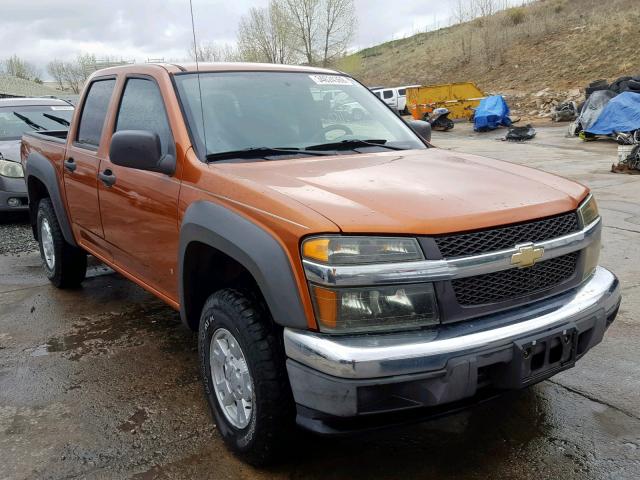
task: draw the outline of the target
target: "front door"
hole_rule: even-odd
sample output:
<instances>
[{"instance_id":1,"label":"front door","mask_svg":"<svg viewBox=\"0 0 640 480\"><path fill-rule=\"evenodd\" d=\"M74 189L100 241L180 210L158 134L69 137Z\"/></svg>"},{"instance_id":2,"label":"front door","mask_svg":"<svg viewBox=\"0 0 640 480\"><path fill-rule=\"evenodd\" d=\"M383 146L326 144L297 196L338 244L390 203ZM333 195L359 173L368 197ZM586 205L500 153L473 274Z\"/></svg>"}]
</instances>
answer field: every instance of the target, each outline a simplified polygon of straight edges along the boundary
<instances>
[{"instance_id":1,"label":"front door","mask_svg":"<svg viewBox=\"0 0 640 480\"><path fill-rule=\"evenodd\" d=\"M383 99L391 108L396 109L397 109L397 97L395 94L394 90L388 89L390 90L384 90L383 93Z\"/></svg>"},{"instance_id":2,"label":"front door","mask_svg":"<svg viewBox=\"0 0 640 480\"><path fill-rule=\"evenodd\" d=\"M98 200L98 182L97 178L100 158L104 153L104 148L101 148L101 139L106 116L115 84L115 78L94 80L87 88L87 93L84 100L76 131L68 134L73 136L68 145L63 163L65 192L71 221L82 240L92 242L92 236L103 237L103 231Z\"/></svg>"},{"instance_id":3,"label":"front door","mask_svg":"<svg viewBox=\"0 0 640 480\"><path fill-rule=\"evenodd\" d=\"M112 186L99 181L99 195L101 214L105 237L111 248L116 263L125 266L127 271L166 297L176 300L177 284L178 217L178 201L180 181L177 177L115 165L107 157L100 163L100 171L116 179ZM159 135L163 155L176 155L175 143L164 106L164 101L156 81L150 77L133 76L125 80L113 132L123 130L142 130L151 131Z\"/></svg>"}]
</instances>

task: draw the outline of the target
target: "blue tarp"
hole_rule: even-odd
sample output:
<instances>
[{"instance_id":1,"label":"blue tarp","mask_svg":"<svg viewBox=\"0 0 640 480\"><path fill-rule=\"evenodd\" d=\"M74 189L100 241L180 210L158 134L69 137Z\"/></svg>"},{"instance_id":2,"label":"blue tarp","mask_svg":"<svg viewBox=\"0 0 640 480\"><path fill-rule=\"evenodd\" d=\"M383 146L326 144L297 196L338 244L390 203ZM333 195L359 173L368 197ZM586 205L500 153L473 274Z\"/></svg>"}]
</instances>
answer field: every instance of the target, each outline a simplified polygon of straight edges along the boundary
<instances>
[{"instance_id":1,"label":"blue tarp","mask_svg":"<svg viewBox=\"0 0 640 480\"><path fill-rule=\"evenodd\" d=\"M509 117L510 111L506 102L502 96L489 96L481 101L475 112L474 119L474 130L479 131L493 130L501 126L510 127L512 122Z\"/></svg>"},{"instance_id":2,"label":"blue tarp","mask_svg":"<svg viewBox=\"0 0 640 480\"><path fill-rule=\"evenodd\" d=\"M586 130L590 134L607 135L616 132L631 132L640 129L640 93L624 92L609 101L593 125Z\"/></svg>"}]
</instances>

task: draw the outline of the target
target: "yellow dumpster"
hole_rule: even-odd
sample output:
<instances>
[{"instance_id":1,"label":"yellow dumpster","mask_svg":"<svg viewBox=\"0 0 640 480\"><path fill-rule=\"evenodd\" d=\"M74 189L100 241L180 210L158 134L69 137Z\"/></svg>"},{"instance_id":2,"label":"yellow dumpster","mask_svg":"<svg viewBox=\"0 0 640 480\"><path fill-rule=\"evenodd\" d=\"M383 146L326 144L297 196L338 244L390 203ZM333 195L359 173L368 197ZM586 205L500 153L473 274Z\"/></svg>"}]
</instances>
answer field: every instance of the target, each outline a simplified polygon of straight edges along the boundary
<instances>
[{"instance_id":1,"label":"yellow dumpster","mask_svg":"<svg viewBox=\"0 0 640 480\"><path fill-rule=\"evenodd\" d=\"M415 120L420 120L424 119L425 115L432 112L436 108L447 107L450 112L449 118L454 119L469 119L473 113L473 108L476 108L485 95L474 83L468 82L456 83L415 87L407 88L407 108Z\"/></svg>"}]
</instances>

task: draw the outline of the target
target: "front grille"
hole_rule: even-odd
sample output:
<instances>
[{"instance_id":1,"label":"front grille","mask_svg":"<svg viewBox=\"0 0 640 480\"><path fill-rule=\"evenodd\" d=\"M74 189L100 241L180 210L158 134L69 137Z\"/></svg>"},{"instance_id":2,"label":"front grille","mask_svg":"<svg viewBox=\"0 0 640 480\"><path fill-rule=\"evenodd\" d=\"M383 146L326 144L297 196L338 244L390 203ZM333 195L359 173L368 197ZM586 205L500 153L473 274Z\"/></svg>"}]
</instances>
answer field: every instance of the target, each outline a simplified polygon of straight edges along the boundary
<instances>
[{"instance_id":1,"label":"front grille","mask_svg":"<svg viewBox=\"0 0 640 480\"><path fill-rule=\"evenodd\" d=\"M450 235L441 237L436 237L435 240L441 254L444 258L474 255L499 250L512 248L518 244L530 242L539 242L559 237L579 230L578 218L575 212L522 224L463 234Z\"/></svg>"},{"instance_id":2,"label":"front grille","mask_svg":"<svg viewBox=\"0 0 640 480\"><path fill-rule=\"evenodd\" d=\"M470 306L501 302L523 296L537 293L554 287L570 279L576 270L579 252L573 253L538 263L531 267L522 269L517 268L466 278L453 280L452 284L458 303L463 306Z\"/></svg>"}]
</instances>

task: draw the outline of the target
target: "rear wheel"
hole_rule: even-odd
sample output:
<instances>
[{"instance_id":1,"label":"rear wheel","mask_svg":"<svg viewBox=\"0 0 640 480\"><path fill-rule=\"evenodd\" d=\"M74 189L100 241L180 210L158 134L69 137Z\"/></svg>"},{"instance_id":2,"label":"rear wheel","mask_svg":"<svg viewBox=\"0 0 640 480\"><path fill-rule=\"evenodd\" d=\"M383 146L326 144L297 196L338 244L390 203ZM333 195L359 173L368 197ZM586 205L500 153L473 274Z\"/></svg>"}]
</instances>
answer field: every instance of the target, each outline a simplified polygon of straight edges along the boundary
<instances>
[{"instance_id":1,"label":"rear wheel","mask_svg":"<svg viewBox=\"0 0 640 480\"><path fill-rule=\"evenodd\" d=\"M220 432L227 446L245 461L254 465L264 465L276 459L293 430L294 420L293 402L285 366L282 348L266 308L250 294L226 288L211 295L204 305L199 326L199 350L200 364L206 395Z\"/></svg>"},{"instance_id":2,"label":"rear wheel","mask_svg":"<svg viewBox=\"0 0 640 480\"><path fill-rule=\"evenodd\" d=\"M71 288L79 286L86 276L87 260L87 255L82 249L72 246L65 240L60 227L50 198L44 198L39 202L37 214L37 228L40 251L46 276L57 288Z\"/></svg>"}]
</instances>

